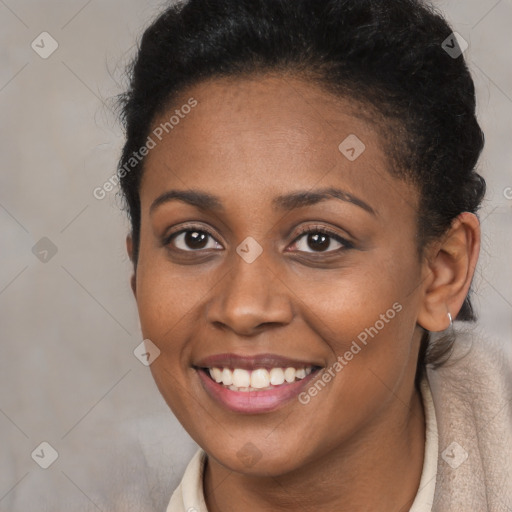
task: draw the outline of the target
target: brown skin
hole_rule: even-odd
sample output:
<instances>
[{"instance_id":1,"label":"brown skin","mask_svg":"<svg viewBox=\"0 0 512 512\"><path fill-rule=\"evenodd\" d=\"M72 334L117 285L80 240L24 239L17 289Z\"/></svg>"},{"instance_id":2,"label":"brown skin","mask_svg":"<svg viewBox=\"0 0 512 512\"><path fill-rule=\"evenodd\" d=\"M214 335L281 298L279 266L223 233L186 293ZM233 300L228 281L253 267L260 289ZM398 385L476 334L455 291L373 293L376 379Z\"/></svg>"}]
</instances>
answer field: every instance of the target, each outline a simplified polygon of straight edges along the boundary
<instances>
[{"instance_id":1,"label":"brown skin","mask_svg":"<svg viewBox=\"0 0 512 512\"><path fill-rule=\"evenodd\" d=\"M377 128L351 113L351 102L332 96L318 87L290 76L262 76L251 79L214 79L189 88L155 124L165 120L192 96L199 104L147 156L140 191L142 220L139 259L132 285L137 301L143 336L152 340L162 352L150 368L162 395L188 433L209 454L204 481L205 497L209 512L297 510L349 511L370 510L389 511L408 510L418 490L424 455L425 421L421 398L414 384L421 328L439 332L449 325L448 310L454 319L467 295L478 256L480 235L477 217L467 213L460 215L445 238L430 247L424 259L420 259L415 248L418 193L411 185L393 178L386 170L389 164ZM192 363L206 356L228 352L246 355L273 353L331 367L363 330L373 325L397 301L403 308L307 406L294 400L279 409L262 415L233 413L212 400L204 390ZM332 186L345 189L374 208L376 216L349 202L331 199L287 212L272 209L271 200L278 195ZM161 205L150 216L149 207L158 196L171 189L198 189L220 197L225 211L206 211L176 200ZM204 248L187 247L183 234L165 247L161 241L172 226L177 231L187 222L214 231ZM314 229L320 224L355 245L347 249L334 239L321 250L298 232L299 226ZM338 151L338 145L350 134L357 134L367 149L352 163ZM249 265L236 252L237 246L250 235L263 247L262 255ZM263 456L251 466L239 454L250 441ZM132 254L131 237L127 238L128 253Z\"/></svg>"}]
</instances>

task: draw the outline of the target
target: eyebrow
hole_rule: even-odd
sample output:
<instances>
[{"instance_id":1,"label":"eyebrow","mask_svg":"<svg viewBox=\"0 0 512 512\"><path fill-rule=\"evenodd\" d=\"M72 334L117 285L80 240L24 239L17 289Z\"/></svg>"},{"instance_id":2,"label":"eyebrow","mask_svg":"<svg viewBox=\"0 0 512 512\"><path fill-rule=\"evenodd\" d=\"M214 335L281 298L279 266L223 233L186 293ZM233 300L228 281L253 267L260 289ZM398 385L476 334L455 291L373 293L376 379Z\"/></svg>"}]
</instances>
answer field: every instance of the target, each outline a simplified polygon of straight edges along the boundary
<instances>
[{"instance_id":1,"label":"eyebrow","mask_svg":"<svg viewBox=\"0 0 512 512\"><path fill-rule=\"evenodd\" d=\"M329 187L311 191L298 191L276 197L272 202L273 208L289 211L294 209L313 205L333 198L356 205L371 214L377 216L375 210L365 202L352 194L339 188ZM196 190L170 190L159 196L151 205L149 210L151 215L160 205L175 200L181 201L206 211L226 211L220 198L211 194Z\"/></svg>"},{"instance_id":2,"label":"eyebrow","mask_svg":"<svg viewBox=\"0 0 512 512\"><path fill-rule=\"evenodd\" d=\"M151 214L161 205L174 200L179 200L203 210L225 211L220 199L216 196L197 190L170 190L159 196L151 205L149 212Z\"/></svg>"},{"instance_id":3,"label":"eyebrow","mask_svg":"<svg viewBox=\"0 0 512 512\"><path fill-rule=\"evenodd\" d=\"M350 193L341 189L332 187L328 187L312 191L299 191L277 197L273 201L273 206L285 210L290 210L316 204L322 201L328 200L333 198L356 205L376 217L376 212L372 207L362 200Z\"/></svg>"}]
</instances>

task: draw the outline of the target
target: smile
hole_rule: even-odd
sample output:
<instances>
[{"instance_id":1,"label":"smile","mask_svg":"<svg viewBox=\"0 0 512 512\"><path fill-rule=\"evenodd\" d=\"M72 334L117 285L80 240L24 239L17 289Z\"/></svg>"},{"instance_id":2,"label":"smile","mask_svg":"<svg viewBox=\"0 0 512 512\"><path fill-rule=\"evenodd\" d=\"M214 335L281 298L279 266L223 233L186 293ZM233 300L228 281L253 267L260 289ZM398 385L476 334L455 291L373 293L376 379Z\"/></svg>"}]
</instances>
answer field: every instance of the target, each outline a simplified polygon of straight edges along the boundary
<instances>
[{"instance_id":1,"label":"smile","mask_svg":"<svg viewBox=\"0 0 512 512\"><path fill-rule=\"evenodd\" d=\"M282 407L296 398L300 393L325 365L326 363L307 358L301 359L294 359L276 354L259 354L255 355L226 353L220 353L194 361L192 365L208 397L223 408L233 412L251 414L270 412Z\"/></svg>"},{"instance_id":2,"label":"smile","mask_svg":"<svg viewBox=\"0 0 512 512\"><path fill-rule=\"evenodd\" d=\"M195 371L207 396L223 408L231 412L247 414L256 414L267 413L277 410L298 399L299 394L309 385L309 381L316 376L321 368L317 366L308 366L300 368L291 367L257 368L250 370L243 368L230 368L216 366L212 367L196 367Z\"/></svg>"}]
</instances>

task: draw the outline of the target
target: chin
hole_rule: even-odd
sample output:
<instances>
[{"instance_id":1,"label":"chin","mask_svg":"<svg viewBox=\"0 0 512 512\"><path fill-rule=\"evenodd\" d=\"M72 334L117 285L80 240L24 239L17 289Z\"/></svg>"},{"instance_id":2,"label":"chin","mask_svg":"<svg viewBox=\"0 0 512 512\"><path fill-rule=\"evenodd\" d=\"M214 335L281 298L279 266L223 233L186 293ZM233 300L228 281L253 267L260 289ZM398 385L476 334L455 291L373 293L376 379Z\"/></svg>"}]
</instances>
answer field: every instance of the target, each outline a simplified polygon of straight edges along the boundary
<instances>
[{"instance_id":1,"label":"chin","mask_svg":"<svg viewBox=\"0 0 512 512\"><path fill-rule=\"evenodd\" d=\"M219 447L213 450L204 450L213 458L224 467L231 471L254 477L278 477L293 471L299 468L303 465L303 461L297 459L297 449L286 450L266 449L259 449L253 442L248 442L239 449L231 451L227 454L225 447Z\"/></svg>"}]
</instances>

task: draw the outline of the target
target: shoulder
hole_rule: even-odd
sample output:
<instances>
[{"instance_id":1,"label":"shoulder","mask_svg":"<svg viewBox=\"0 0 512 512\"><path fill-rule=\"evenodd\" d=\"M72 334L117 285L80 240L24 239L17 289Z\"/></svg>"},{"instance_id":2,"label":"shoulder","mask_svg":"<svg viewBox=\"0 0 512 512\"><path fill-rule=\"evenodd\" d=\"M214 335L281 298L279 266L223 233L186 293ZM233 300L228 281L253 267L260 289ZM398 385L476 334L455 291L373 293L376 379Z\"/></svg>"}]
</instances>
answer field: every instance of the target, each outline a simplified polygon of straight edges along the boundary
<instances>
[{"instance_id":1,"label":"shoulder","mask_svg":"<svg viewBox=\"0 0 512 512\"><path fill-rule=\"evenodd\" d=\"M457 337L452 355L445 365L438 369L426 368L436 414L439 439L439 453L436 489L435 511L468 510L499 510L499 503L512 503L512 364L510 355L503 343L488 336L477 328L457 329Z\"/></svg>"},{"instance_id":2,"label":"shoulder","mask_svg":"<svg viewBox=\"0 0 512 512\"><path fill-rule=\"evenodd\" d=\"M442 418L449 418L452 423L460 423L460 433L474 429L476 434L483 435L491 429L507 431L508 435L512 435L512 361L509 352L502 342L488 336L477 328L459 329L451 357L441 368L435 369L428 368L427 373L436 412Z\"/></svg>"},{"instance_id":3,"label":"shoulder","mask_svg":"<svg viewBox=\"0 0 512 512\"><path fill-rule=\"evenodd\" d=\"M479 328L471 326L456 328L456 339L451 357L441 368L428 370L429 381L441 381L446 385L444 390L457 394L475 397L480 396L484 401L493 402L502 398L512 399L512 359L509 351L503 342L489 336ZM449 383L450 389L446 388Z\"/></svg>"}]
</instances>

